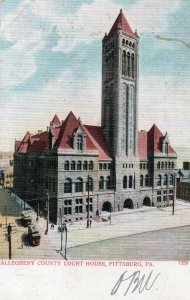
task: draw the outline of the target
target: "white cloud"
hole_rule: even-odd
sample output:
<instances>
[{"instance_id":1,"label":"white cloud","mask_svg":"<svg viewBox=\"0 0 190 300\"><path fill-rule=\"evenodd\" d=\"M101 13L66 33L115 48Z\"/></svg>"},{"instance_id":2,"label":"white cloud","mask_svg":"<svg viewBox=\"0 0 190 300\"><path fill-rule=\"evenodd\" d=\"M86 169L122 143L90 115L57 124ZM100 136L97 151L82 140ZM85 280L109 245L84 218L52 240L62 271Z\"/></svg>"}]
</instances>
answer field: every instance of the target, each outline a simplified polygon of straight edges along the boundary
<instances>
[{"instance_id":1,"label":"white cloud","mask_svg":"<svg viewBox=\"0 0 190 300\"><path fill-rule=\"evenodd\" d=\"M60 37L58 44L54 47L53 51L71 52L77 45L90 43L96 40L101 40L105 31L109 31L116 17L119 12L120 6L109 0L96 0L88 4L82 4L77 11L71 14L68 13L69 5L71 12L73 3L60 0L55 1L53 0L25 0L19 4L16 12L6 15L2 20L1 29L1 33L6 39L16 44L10 49L4 52L1 61L4 66L9 65L8 69L4 68L5 72L1 74L4 84L13 85L21 83L28 78L35 72L37 68L35 60L35 55L43 46L48 34L55 28ZM171 6L171 1L167 0L154 1L150 0L140 0L129 8L126 6L122 8L133 28L139 28L140 32L150 32L153 30L157 33L161 33L167 29L169 20L169 16L179 8L180 0L173 0ZM15 67L20 65L20 70L15 72ZM67 5L67 11L65 8Z\"/></svg>"},{"instance_id":2,"label":"white cloud","mask_svg":"<svg viewBox=\"0 0 190 300\"><path fill-rule=\"evenodd\" d=\"M188 83L189 79L188 77L183 80L179 81L176 77L171 77L167 76L163 77L153 76L147 76L146 78L142 77L140 81L139 106L139 129L144 129L148 130L155 122L163 133L168 132L171 141L174 146L176 145L181 146L186 145L190 143L190 138L185 132L189 126L190 112L190 104L189 100L190 96L190 88Z\"/></svg>"},{"instance_id":3,"label":"white cloud","mask_svg":"<svg viewBox=\"0 0 190 300\"><path fill-rule=\"evenodd\" d=\"M148 33L160 33L164 32L168 29L169 21L170 16L176 12L179 8L181 3L181 0L161 0L157 1L147 0L139 0L137 3L132 6L127 15L127 17L132 25L135 27L133 28L138 28L139 33L141 34Z\"/></svg>"},{"instance_id":4,"label":"white cloud","mask_svg":"<svg viewBox=\"0 0 190 300\"><path fill-rule=\"evenodd\" d=\"M15 139L22 139L25 133L28 131L35 134L39 129L46 130L46 129L56 112L62 121L68 114L72 110L76 117L80 117L83 123L96 125L100 125L101 103L101 74L94 74L89 78L79 78L69 69L62 72L58 79L51 82L39 92L24 92L21 94L16 94L6 95L7 101L1 104L0 119L1 119L0 142L0 148L7 150L13 149L13 144ZM1 94L3 100L5 95Z\"/></svg>"}]
</instances>

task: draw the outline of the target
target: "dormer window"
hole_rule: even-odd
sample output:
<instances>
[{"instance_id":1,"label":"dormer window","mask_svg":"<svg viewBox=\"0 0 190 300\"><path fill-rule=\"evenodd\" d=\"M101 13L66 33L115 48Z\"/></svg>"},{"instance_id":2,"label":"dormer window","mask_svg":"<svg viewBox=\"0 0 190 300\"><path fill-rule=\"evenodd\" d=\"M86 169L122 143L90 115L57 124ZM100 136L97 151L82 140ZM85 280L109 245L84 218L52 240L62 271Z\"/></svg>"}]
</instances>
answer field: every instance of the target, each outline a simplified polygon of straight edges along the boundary
<instances>
[{"instance_id":1,"label":"dormer window","mask_svg":"<svg viewBox=\"0 0 190 300\"><path fill-rule=\"evenodd\" d=\"M168 154L168 143L165 143L164 150L165 154Z\"/></svg>"},{"instance_id":2,"label":"dormer window","mask_svg":"<svg viewBox=\"0 0 190 300\"><path fill-rule=\"evenodd\" d=\"M162 152L166 155L168 155L169 151L169 138L167 133L166 133L163 139L162 144Z\"/></svg>"},{"instance_id":3,"label":"dormer window","mask_svg":"<svg viewBox=\"0 0 190 300\"><path fill-rule=\"evenodd\" d=\"M83 150L83 136L82 135L78 135L76 139L77 150Z\"/></svg>"},{"instance_id":4,"label":"dormer window","mask_svg":"<svg viewBox=\"0 0 190 300\"><path fill-rule=\"evenodd\" d=\"M73 141L73 145L75 150L80 151L85 151L86 147L86 136L82 130L81 127L79 127L76 132L75 134L74 132Z\"/></svg>"}]
</instances>

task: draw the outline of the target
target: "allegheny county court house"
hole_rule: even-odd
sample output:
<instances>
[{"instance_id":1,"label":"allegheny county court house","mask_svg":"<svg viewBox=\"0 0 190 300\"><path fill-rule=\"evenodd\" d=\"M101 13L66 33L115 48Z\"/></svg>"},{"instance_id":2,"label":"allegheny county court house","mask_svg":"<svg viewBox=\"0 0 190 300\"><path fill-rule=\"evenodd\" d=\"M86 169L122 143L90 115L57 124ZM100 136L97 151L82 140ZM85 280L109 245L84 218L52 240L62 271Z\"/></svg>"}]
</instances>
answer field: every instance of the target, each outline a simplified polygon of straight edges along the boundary
<instances>
[{"instance_id":1,"label":"allegheny county court house","mask_svg":"<svg viewBox=\"0 0 190 300\"><path fill-rule=\"evenodd\" d=\"M55 115L47 131L32 135L28 131L22 141L15 141L14 164L14 188L18 195L24 199L38 201L42 210L46 207L47 191L49 196L50 218L55 223L59 222L60 212L64 221L68 222L86 219L88 211L88 198L89 202L90 217L94 217L100 211L121 211L125 208L140 208L144 205L161 207L170 205L175 196L175 179L177 156L169 141L168 134L163 135L155 124L149 131L138 131L137 125L138 113L138 98L139 38L137 32L132 30L121 10L109 33L104 36L102 44L102 101L101 126L84 125L71 111L63 122Z\"/></svg>"}]
</instances>

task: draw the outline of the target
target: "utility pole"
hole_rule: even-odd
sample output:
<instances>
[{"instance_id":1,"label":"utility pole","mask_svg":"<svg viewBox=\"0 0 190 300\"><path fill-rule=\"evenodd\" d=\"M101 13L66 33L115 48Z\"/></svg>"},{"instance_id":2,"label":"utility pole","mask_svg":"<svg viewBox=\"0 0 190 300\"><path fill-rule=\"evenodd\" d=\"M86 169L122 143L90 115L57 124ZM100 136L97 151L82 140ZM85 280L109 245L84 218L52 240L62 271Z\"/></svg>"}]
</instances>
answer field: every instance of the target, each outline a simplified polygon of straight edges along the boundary
<instances>
[{"instance_id":1,"label":"utility pole","mask_svg":"<svg viewBox=\"0 0 190 300\"><path fill-rule=\"evenodd\" d=\"M173 179L174 177L174 189L173 198L172 211L172 215L174 215L175 204L176 192L176 175L175 173Z\"/></svg>"},{"instance_id":2,"label":"utility pole","mask_svg":"<svg viewBox=\"0 0 190 300\"><path fill-rule=\"evenodd\" d=\"M12 256L11 249L11 238L12 226L9 224L7 228L8 235L9 249L9 260L11 260L11 254Z\"/></svg>"},{"instance_id":3,"label":"utility pole","mask_svg":"<svg viewBox=\"0 0 190 300\"><path fill-rule=\"evenodd\" d=\"M60 215L60 219L61 223L60 221L61 225L60 227L62 228L60 228L61 230L61 250L62 252L63 244L63 234L62 221L62 212L60 207L59 211Z\"/></svg>"},{"instance_id":4,"label":"utility pole","mask_svg":"<svg viewBox=\"0 0 190 300\"><path fill-rule=\"evenodd\" d=\"M7 227L7 210L6 199L5 202L5 211L6 225L6 229Z\"/></svg>"},{"instance_id":5,"label":"utility pole","mask_svg":"<svg viewBox=\"0 0 190 300\"><path fill-rule=\"evenodd\" d=\"M48 233L49 225L49 192L47 192L47 222L46 235Z\"/></svg>"},{"instance_id":6,"label":"utility pole","mask_svg":"<svg viewBox=\"0 0 190 300\"><path fill-rule=\"evenodd\" d=\"M110 218L109 216L110 220L110 226L111 224L111 216L112 206L110 204Z\"/></svg>"},{"instance_id":7,"label":"utility pole","mask_svg":"<svg viewBox=\"0 0 190 300\"><path fill-rule=\"evenodd\" d=\"M87 228L89 228L90 222L90 217L89 210L90 210L89 207L90 209L89 204L89 191L90 193L89 187L90 189L89 184L89 174L88 176L87 183L88 191L87 206Z\"/></svg>"},{"instance_id":8,"label":"utility pole","mask_svg":"<svg viewBox=\"0 0 190 300\"><path fill-rule=\"evenodd\" d=\"M66 233L65 238L65 259L67 259L67 227L65 223L65 235Z\"/></svg>"},{"instance_id":9,"label":"utility pole","mask_svg":"<svg viewBox=\"0 0 190 300\"><path fill-rule=\"evenodd\" d=\"M39 200L37 203L37 221L39 217Z\"/></svg>"}]
</instances>

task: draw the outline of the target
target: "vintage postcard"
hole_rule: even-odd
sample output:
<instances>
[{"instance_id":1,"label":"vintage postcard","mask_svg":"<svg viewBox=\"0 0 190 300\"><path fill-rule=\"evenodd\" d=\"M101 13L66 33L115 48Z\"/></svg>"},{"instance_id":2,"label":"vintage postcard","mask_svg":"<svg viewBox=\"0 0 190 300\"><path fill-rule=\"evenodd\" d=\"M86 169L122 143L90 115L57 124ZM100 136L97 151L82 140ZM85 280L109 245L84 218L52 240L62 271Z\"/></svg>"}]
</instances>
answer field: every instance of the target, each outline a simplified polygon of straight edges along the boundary
<instances>
[{"instance_id":1,"label":"vintage postcard","mask_svg":"<svg viewBox=\"0 0 190 300\"><path fill-rule=\"evenodd\" d=\"M177 299L189 300L188 288L190 248L190 101L190 57L189 18L190 4L184 0L126 0L0 0L0 102L0 249L1 299L61 299Z\"/></svg>"}]
</instances>

